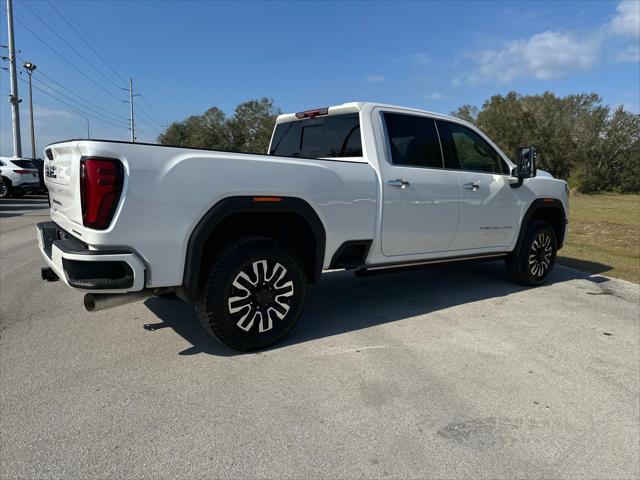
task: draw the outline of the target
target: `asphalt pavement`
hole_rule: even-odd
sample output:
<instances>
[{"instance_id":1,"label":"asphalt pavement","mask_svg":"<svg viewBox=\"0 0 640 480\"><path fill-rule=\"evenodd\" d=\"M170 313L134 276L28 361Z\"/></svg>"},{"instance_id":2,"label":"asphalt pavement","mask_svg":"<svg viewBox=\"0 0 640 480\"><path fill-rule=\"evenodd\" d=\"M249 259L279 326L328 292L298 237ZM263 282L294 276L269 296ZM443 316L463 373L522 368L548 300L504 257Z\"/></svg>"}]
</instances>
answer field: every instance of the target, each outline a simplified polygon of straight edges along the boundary
<instances>
[{"instance_id":1,"label":"asphalt pavement","mask_svg":"<svg viewBox=\"0 0 640 480\"><path fill-rule=\"evenodd\" d=\"M506 281L501 262L433 267L421 270L359 278L348 272L328 272L310 292L305 313L291 334L275 347L261 353L237 354L209 338L198 324L190 304L157 298L91 314L82 308L82 295L59 283L45 283L40 280L41 259L35 243L35 223L48 219L45 198L0 199L0 478L488 478L640 478L640 285L557 266L548 285L530 290Z\"/></svg>"}]
</instances>

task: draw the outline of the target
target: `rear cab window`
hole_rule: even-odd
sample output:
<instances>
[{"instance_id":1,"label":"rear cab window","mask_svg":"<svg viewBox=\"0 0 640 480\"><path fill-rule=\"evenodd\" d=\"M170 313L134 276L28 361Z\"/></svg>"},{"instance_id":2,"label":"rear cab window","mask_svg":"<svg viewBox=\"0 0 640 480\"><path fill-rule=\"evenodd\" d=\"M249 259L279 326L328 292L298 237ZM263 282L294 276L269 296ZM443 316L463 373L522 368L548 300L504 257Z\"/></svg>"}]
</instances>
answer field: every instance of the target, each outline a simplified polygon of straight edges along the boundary
<instances>
[{"instance_id":1,"label":"rear cab window","mask_svg":"<svg viewBox=\"0 0 640 480\"><path fill-rule=\"evenodd\" d=\"M316 159L325 158L363 157L359 116L358 112L317 117L280 123L276 127L270 149L269 154L278 156Z\"/></svg>"},{"instance_id":2,"label":"rear cab window","mask_svg":"<svg viewBox=\"0 0 640 480\"><path fill-rule=\"evenodd\" d=\"M402 166L434 168L444 168L443 159L435 121L431 118L413 115L385 112L383 116L393 165Z\"/></svg>"}]
</instances>

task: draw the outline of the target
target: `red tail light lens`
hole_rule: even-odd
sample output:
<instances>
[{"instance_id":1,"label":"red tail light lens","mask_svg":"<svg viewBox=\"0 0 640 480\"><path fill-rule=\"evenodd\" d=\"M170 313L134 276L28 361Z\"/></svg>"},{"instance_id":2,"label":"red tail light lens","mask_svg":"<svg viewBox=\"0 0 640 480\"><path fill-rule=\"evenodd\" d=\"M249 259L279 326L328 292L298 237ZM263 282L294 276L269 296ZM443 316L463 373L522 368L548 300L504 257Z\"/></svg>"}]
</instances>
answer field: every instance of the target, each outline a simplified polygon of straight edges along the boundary
<instances>
[{"instance_id":1,"label":"red tail light lens","mask_svg":"<svg viewBox=\"0 0 640 480\"><path fill-rule=\"evenodd\" d=\"M95 229L103 230L109 227L122 191L124 177L122 164L119 160L98 158L86 158L81 160L80 169L80 179L81 201L84 226Z\"/></svg>"},{"instance_id":2,"label":"red tail light lens","mask_svg":"<svg viewBox=\"0 0 640 480\"><path fill-rule=\"evenodd\" d=\"M31 170L14 170L13 169L14 173L21 174L32 174L35 172Z\"/></svg>"},{"instance_id":3,"label":"red tail light lens","mask_svg":"<svg viewBox=\"0 0 640 480\"><path fill-rule=\"evenodd\" d=\"M295 114L296 118L300 119L307 118L315 118L315 117L324 115L328 115L328 107L324 107L326 108L322 108L300 112L299 112Z\"/></svg>"}]
</instances>

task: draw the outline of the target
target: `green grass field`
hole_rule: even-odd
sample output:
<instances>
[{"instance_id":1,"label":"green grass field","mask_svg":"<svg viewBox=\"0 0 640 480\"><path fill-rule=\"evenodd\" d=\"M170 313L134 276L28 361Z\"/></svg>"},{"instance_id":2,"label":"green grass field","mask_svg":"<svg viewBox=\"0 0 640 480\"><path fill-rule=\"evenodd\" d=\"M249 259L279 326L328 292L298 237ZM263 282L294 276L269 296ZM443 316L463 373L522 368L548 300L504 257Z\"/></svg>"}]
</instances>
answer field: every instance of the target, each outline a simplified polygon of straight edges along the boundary
<instances>
[{"instance_id":1,"label":"green grass field","mask_svg":"<svg viewBox=\"0 0 640 480\"><path fill-rule=\"evenodd\" d=\"M558 261L562 264L593 273L598 273L640 283L640 195L601 194L595 195L583 195L578 194L570 196L570 218L568 238L563 248L559 252Z\"/></svg>"}]
</instances>

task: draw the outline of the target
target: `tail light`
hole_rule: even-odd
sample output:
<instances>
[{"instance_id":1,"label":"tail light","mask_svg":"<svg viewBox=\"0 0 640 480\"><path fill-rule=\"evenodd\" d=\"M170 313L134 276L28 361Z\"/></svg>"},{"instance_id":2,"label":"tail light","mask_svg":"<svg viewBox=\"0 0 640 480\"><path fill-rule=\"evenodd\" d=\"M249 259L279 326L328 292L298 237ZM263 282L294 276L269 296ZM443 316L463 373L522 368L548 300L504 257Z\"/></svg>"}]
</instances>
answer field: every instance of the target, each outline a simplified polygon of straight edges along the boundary
<instances>
[{"instance_id":1,"label":"tail light","mask_svg":"<svg viewBox=\"0 0 640 480\"><path fill-rule=\"evenodd\" d=\"M296 118L300 119L309 118L314 118L318 116L327 115L328 115L328 107L324 107L326 108L322 108L300 112L299 112L295 114Z\"/></svg>"},{"instance_id":2,"label":"tail light","mask_svg":"<svg viewBox=\"0 0 640 480\"><path fill-rule=\"evenodd\" d=\"M119 160L99 158L86 158L81 160L80 169L80 186L83 223L85 227L101 230L108 228L116 209L122 190L124 177L122 164Z\"/></svg>"},{"instance_id":3,"label":"tail light","mask_svg":"<svg viewBox=\"0 0 640 480\"><path fill-rule=\"evenodd\" d=\"M14 170L13 169L14 173L21 174L31 174L35 173L31 170Z\"/></svg>"}]
</instances>

